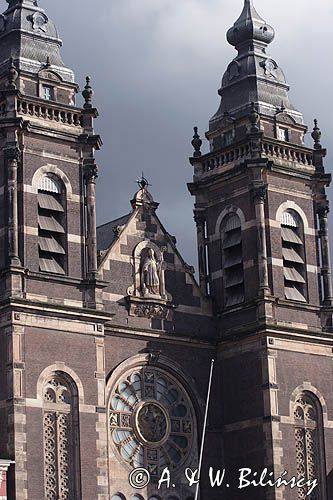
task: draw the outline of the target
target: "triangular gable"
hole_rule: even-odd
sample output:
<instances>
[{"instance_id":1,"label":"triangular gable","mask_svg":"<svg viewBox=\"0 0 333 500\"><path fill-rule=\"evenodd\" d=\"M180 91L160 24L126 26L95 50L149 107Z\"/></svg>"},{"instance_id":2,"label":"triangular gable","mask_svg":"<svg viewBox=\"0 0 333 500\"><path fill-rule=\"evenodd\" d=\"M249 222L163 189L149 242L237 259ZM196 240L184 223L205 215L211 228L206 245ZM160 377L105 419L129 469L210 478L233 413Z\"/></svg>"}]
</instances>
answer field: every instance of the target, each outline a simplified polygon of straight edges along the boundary
<instances>
[{"instance_id":1,"label":"triangular gable","mask_svg":"<svg viewBox=\"0 0 333 500\"><path fill-rule=\"evenodd\" d=\"M109 282L109 286L105 290L105 297L112 302L124 303L124 299L135 304L136 311L147 311L148 305L154 311L174 308L178 311L188 312L190 314L200 314L211 315L210 301L203 294L194 276L194 268L186 264L176 246L174 238L168 233L159 219L155 211L158 205L154 203L149 193L150 199L136 204L135 198L132 202L133 208L132 213L116 220L99 228L98 232L100 241L111 242L107 249L101 248L99 270L104 281ZM142 272L144 258L149 261L149 250L157 268L163 267L163 274L160 269L160 279L156 279L159 289L147 291Z\"/></svg>"}]
</instances>

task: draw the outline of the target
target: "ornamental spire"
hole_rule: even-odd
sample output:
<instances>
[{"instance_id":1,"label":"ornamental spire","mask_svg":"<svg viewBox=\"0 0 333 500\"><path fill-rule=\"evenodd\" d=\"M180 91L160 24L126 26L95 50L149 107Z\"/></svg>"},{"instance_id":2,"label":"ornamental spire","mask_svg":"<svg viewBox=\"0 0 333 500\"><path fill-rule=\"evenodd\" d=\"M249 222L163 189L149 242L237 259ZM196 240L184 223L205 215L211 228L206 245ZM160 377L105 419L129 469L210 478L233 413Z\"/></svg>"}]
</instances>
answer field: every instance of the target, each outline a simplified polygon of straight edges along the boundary
<instances>
[{"instance_id":1,"label":"ornamental spire","mask_svg":"<svg viewBox=\"0 0 333 500\"><path fill-rule=\"evenodd\" d=\"M242 51L243 48L247 48L249 44L258 44L266 46L273 41L275 34L273 27L267 24L264 20L258 13L255 8L252 0L244 0L244 5L242 13L232 28L228 30L227 37L228 41L231 45L235 46L237 50Z\"/></svg>"},{"instance_id":2,"label":"ornamental spire","mask_svg":"<svg viewBox=\"0 0 333 500\"><path fill-rule=\"evenodd\" d=\"M229 63L222 79L222 84L218 92L221 97L221 103L217 111L210 121L210 131L215 131L224 126L226 113L236 119L248 116L251 111L251 102L255 103L258 113L275 118L276 110L283 103L284 111L291 116L299 124L303 127L303 117L294 107L290 101L288 93L289 87L283 72L276 61L268 54L267 47L273 40L275 36L274 28L265 21L258 13L252 0L244 0L242 12L237 20L227 33L227 41L239 51L235 58Z\"/></svg>"}]
</instances>

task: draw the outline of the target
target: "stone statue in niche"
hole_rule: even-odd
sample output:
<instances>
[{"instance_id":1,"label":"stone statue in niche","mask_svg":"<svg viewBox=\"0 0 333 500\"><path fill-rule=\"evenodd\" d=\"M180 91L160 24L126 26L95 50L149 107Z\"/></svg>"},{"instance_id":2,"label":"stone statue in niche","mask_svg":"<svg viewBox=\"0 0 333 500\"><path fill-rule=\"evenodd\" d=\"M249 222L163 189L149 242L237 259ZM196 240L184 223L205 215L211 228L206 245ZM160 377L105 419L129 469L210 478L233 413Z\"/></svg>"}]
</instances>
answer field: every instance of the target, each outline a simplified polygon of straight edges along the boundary
<instances>
[{"instance_id":1,"label":"stone statue in niche","mask_svg":"<svg viewBox=\"0 0 333 500\"><path fill-rule=\"evenodd\" d=\"M165 282L165 276L166 264L164 260L164 254L168 251L166 246L159 246L149 240L143 240L134 248L133 255L133 284L128 287L127 292L127 301L129 308L129 315L134 316L162 320L172 317L172 312L175 306L172 303L172 295L166 291Z\"/></svg>"},{"instance_id":2,"label":"stone statue in niche","mask_svg":"<svg viewBox=\"0 0 333 500\"><path fill-rule=\"evenodd\" d=\"M141 289L144 296L148 294L155 295L160 295L160 265L155 258L155 254L153 249L149 248L146 257L142 256L141 281Z\"/></svg>"}]
</instances>

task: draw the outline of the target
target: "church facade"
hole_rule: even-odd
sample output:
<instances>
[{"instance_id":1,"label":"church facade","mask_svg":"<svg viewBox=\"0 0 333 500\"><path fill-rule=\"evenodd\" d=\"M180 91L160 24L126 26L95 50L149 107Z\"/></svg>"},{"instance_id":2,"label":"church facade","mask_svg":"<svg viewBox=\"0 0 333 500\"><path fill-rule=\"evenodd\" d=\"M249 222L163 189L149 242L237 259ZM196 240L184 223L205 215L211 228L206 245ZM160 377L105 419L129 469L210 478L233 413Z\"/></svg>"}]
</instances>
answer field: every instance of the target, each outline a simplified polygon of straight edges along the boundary
<instances>
[{"instance_id":1,"label":"church facade","mask_svg":"<svg viewBox=\"0 0 333 500\"><path fill-rule=\"evenodd\" d=\"M0 321L0 499L18 500L195 500L197 485L190 485L189 474L201 467L200 496L201 500L301 500L306 498L328 500L333 497L333 324L333 297L328 228L329 203L325 194L332 177L324 171L325 154L317 121L312 132L313 149L303 143L307 129L301 113L292 106L284 73L267 51L275 32L258 14L251 0L244 0L244 10L226 36L238 53L226 69L219 92L221 103L206 132L210 152L202 153L202 141L196 127L193 139L193 180L187 185L193 197L198 246L199 280L178 251L176 241L158 218L158 207L143 177L124 217L96 227L96 192L97 166L94 153L103 145L93 126L98 113L93 104L93 91L88 77L83 92L83 106L76 103L79 89L72 71L61 61L61 44L56 27L36 0L7 0L8 6L0 18ZM207 426L205 417L211 360L215 359ZM211 485L212 472L226 470L222 485ZM240 488L240 473L245 468L250 470L247 487ZM274 484L281 477L297 481L297 486ZM170 483L158 484L166 469L170 474ZM205 446L200 454L204 428Z\"/></svg>"}]
</instances>

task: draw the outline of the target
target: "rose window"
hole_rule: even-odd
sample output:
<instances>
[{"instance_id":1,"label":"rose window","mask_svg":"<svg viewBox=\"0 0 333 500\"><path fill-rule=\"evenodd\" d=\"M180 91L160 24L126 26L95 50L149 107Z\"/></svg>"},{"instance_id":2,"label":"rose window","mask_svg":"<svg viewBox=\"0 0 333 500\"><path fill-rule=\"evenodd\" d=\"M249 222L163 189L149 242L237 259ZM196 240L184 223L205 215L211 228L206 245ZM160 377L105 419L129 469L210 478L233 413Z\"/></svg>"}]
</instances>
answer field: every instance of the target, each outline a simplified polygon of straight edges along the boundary
<instances>
[{"instance_id":1,"label":"rose window","mask_svg":"<svg viewBox=\"0 0 333 500\"><path fill-rule=\"evenodd\" d=\"M126 373L118 383L114 389L111 396L109 414L109 423L111 440L117 449L121 458L134 468L143 467L149 470L152 478L158 477L165 467L175 470L181 466L189 457L195 438L195 423L194 410L190 400L184 389L170 374L159 368L144 367Z\"/></svg>"}]
</instances>

